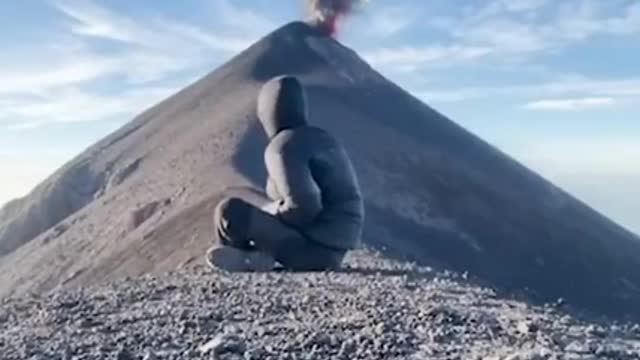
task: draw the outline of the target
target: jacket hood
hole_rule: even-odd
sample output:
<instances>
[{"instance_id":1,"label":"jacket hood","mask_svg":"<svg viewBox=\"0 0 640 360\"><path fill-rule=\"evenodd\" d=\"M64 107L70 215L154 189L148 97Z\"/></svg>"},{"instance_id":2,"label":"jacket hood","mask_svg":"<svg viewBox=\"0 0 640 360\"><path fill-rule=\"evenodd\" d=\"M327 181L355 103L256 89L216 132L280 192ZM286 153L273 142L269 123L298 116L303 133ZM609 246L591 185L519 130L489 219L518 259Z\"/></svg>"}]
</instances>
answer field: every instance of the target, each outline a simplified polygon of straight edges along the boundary
<instances>
[{"instance_id":1,"label":"jacket hood","mask_svg":"<svg viewBox=\"0 0 640 360\"><path fill-rule=\"evenodd\" d=\"M268 81L261 89L258 99L258 104L257 115L268 137L272 138L282 130L294 128L307 125L307 115L305 95L302 85L297 78L290 76L279 76Z\"/></svg>"}]
</instances>

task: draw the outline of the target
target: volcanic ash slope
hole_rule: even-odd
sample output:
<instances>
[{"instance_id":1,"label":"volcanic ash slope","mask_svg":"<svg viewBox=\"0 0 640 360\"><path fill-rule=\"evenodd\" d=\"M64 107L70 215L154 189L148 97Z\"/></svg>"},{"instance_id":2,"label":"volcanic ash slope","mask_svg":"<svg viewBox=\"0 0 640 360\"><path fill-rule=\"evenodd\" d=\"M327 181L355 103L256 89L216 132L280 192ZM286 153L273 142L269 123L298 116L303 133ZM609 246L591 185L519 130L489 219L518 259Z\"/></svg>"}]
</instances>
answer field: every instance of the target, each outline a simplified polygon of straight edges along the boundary
<instances>
[{"instance_id":1,"label":"volcanic ash slope","mask_svg":"<svg viewBox=\"0 0 640 360\"><path fill-rule=\"evenodd\" d=\"M3 360L36 359L484 359L640 359L640 326L589 323L566 314L556 306L536 307L501 297L489 289L471 285L461 279L425 268L384 260L361 251L348 257L348 267L341 273L306 273L230 274L211 271L201 266L185 268L161 277L147 276L133 280L126 279L108 286L60 291L41 297L25 297L5 300L0 307L0 356Z\"/></svg>"}]
</instances>

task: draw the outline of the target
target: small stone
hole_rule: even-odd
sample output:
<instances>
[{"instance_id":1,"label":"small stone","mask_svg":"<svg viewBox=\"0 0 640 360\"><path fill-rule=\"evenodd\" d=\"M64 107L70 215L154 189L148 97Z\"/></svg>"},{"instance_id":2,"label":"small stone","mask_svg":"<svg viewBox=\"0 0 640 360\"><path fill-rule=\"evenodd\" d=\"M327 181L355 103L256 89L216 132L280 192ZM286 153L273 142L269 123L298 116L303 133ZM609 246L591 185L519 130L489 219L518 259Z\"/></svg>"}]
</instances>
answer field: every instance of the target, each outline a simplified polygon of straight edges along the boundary
<instances>
[{"instance_id":1,"label":"small stone","mask_svg":"<svg viewBox=\"0 0 640 360\"><path fill-rule=\"evenodd\" d=\"M529 335L538 331L538 327L534 324L530 322L526 321L520 321L517 326L517 330L520 334L525 335Z\"/></svg>"},{"instance_id":2,"label":"small stone","mask_svg":"<svg viewBox=\"0 0 640 360\"><path fill-rule=\"evenodd\" d=\"M565 347L564 351L568 353L585 354L587 354L591 352L588 346L579 342L575 341L569 344Z\"/></svg>"},{"instance_id":3,"label":"small stone","mask_svg":"<svg viewBox=\"0 0 640 360\"><path fill-rule=\"evenodd\" d=\"M604 330L602 328L595 325L589 325L586 329L587 334L597 337L604 337L606 334Z\"/></svg>"},{"instance_id":4,"label":"small stone","mask_svg":"<svg viewBox=\"0 0 640 360\"><path fill-rule=\"evenodd\" d=\"M386 330L386 325L384 322L380 322L375 326L374 331L375 334L380 335L384 334Z\"/></svg>"},{"instance_id":5,"label":"small stone","mask_svg":"<svg viewBox=\"0 0 640 360\"><path fill-rule=\"evenodd\" d=\"M527 350L523 351L520 351L516 353L511 354L505 357L504 356L504 360L546 360L550 356L549 351L545 350Z\"/></svg>"},{"instance_id":6,"label":"small stone","mask_svg":"<svg viewBox=\"0 0 640 360\"><path fill-rule=\"evenodd\" d=\"M143 359L144 360L157 360L158 358L155 353L151 350L147 350Z\"/></svg>"},{"instance_id":7,"label":"small stone","mask_svg":"<svg viewBox=\"0 0 640 360\"><path fill-rule=\"evenodd\" d=\"M338 356L345 359L351 359L352 357L351 355L355 353L357 347L355 342L352 340L348 340L344 342L343 342L339 351Z\"/></svg>"},{"instance_id":8,"label":"small stone","mask_svg":"<svg viewBox=\"0 0 640 360\"><path fill-rule=\"evenodd\" d=\"M316 333L312 335L306 340L307 347L308 346L312 346L321 347L330 346L331 342L331 338L329 335L322 333Z\"/></svg>"},{"instance_id":9,"label":"small stone","mask_svg":"<svg viewBox=\"0 0 640 360\"><path fill-rule=\"evenodd\" d=\"M260 349L258 348L256 349L252 349L245 352L244 357L245 360L260 360L265 358L267 354L267 353L264 349Z\"/></svg>"},{"instance_id":10,"label":"small stone","mask_svg":"<svg viewBox=\"0 0 640 360\"><path fill-rule=\"evenodd\" d=\"M610 326L610 332L617 335L621 333L622 329L621 330L621 326L615 324Z\"/></svg>"},{"instance_id":11,"label":"small stone","mask_svg":"<svg viewBox=\"0 0 640 360\"><path fill-rule=\"evenodd\" d=\"M184 358L191 359L200 359L200 354L197 350L191 349L190 349L183 354Z\"/></svg>"},{"instance_id":12,"label":"small stone","mask_svg":"<svg viewBox=\"0 0 640 360\"><path fill-rule=\"evenodd\" d=\"M122 349L118 351L116 355L116 360L135 360L135 357L128 351L124 349Z\"/></svg>"},{"instance_id":13,"label":"small stone","mask_svg":"<svg viewBox=\"0 0 640 360\"><path fill-rule=\"evenodd\" d=\"M225 353L229 353L242 354L246 351L246 345L244 341L237 336L233 335L226 335L222 334L217 336L208 342L202 345L199 349L202 354L212 353L218 355Z\"/></svg>"}]
</instances>

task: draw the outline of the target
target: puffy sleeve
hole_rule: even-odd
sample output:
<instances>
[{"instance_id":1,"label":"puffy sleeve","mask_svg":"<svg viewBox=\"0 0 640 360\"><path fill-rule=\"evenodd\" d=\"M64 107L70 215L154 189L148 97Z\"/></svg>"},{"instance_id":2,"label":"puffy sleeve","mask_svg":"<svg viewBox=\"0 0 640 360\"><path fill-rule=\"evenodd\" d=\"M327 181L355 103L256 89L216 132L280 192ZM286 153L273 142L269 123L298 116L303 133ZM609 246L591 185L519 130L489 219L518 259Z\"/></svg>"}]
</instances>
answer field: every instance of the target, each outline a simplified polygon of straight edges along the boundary
<instances>
[{"instance_id":1,"label":"puffy sleeve","mask_svg":"<svg viewBox=\"0 0 640 360\"><path fill-rule=\"evenodd\" d=\"M274 184L280 196L278 209L277 212L280 219L287 224L298 227L303 227L312 224L315 219L322 210L322 200L321 191L313 177L309 165L309 161L299 154L293 153L272 152L267 154L266 159L266 164L269 177Z\"/></svg>"}]
</instances>

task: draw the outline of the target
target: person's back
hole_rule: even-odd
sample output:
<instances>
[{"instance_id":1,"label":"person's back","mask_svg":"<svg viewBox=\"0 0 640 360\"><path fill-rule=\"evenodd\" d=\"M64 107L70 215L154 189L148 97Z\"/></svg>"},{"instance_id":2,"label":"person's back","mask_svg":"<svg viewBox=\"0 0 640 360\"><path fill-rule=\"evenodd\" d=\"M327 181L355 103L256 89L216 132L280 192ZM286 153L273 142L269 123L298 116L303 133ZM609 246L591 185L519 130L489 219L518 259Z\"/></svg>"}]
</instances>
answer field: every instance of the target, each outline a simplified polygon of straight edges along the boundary
<instances>
[{"instance_id":1,"label":"person's back","mask_svg":"<svg viewBox=\"0 0 640 360\"><path fill-rule=\"evenodd\" d=\"M344 148L334 137L324 130L316 127L308 126L301 126L293 129L287 129L280 132L272 139L265 153L266 166L272 169L285 161L276 158L296 157L288 163L306 164L310 171L310 177L318 188L321 208L312 221L302 220L287 221L286 216L283 221L296 228L303 234L311 239L332 247L348 250L357 247L360 239L364 218L364 212L362 198L354 169ZM307 199L302 203L293 205L297 208L315 208L314 200ZM308 180L301 175L292 186L297 187ZM285 179L271 179L277 184L286 184ZM284 196L279 192L273 200L284 200ZM310 183L305 188L313 189L314 184ZM312 213L318 211L311 209Z\"/></svg>"},{"instance_id":2,"label":"person's back","mask_svg":"<svg viewBox=\"0 0 640 360\"><path fill-rule=\"evenodd\" d=\"M265 152L265 160L268 176L266 192L272 202L258 209L241 198L232 198L222 201L215 210L216 234L222 247L215 247L209 251L207 258L212 266L237 271L262 269L267 270L272 267L267 257L271 256L285 267L294 270L325 270L339 267L346 252L357 247L361 236L364 219L364 207L355 172L346 151L334 137L324 130L308 125L304 92L297 78L283 76L270 80L261 89L258 100L258 116L269 139L269 144Z\"/></svg>"}]
</instances>

